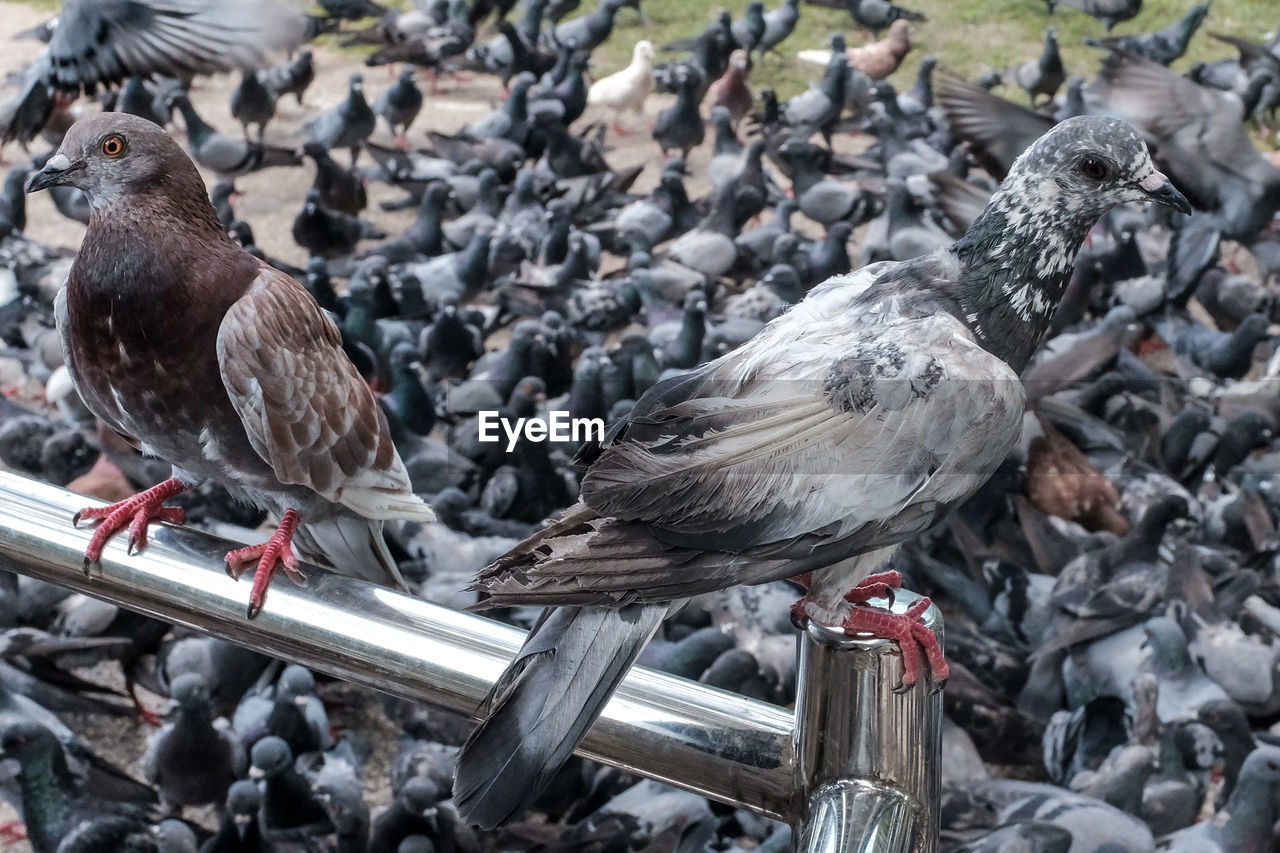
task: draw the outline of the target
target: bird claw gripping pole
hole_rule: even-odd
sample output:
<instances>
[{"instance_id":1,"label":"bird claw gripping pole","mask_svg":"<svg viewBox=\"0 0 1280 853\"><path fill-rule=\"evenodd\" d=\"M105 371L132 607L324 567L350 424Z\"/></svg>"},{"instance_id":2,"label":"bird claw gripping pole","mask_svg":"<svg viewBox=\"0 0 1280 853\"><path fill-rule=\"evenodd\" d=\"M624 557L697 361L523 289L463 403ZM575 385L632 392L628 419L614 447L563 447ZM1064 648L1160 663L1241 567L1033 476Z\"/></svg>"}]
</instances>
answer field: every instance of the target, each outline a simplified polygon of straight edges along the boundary
<instances>
[{"instance_id":1,"label":"bird claw gripping pole","mask_svg":"<svg viewBox=\"0 0 1280 853\"><path fill-rule=\"evenodd\" d=\"M901 654L895 641L847 637L842 630L813 623L801 632L796 709L785 709L641 667L633 668L582 743L579 754L790 824L802 853L933 853L937 847L942 698L921 683L901 695L892 692L905 675ZM132 558L110 547L102 554L103 574L88 580L81 572L85 538L64 523L84 499L58 488L0 472L0 569L17 571L226 639L388 693L465 714L472 713L520 647L525 635L515 629L333 572L315 571L304 586L284 585L274 591L273 608L251 621L245 621L243 587L226 576L227 541L188 527L163 527L145 552ZM905 615L922 598L899 589L891 606L884 598L866 602ZM920 614L920 623L941 636L941 616L931 605Z\"/></svg>"},{"instance_id":2,"label":"bird claw gripping pole","mask_svg":"<svg viewBox=\"0 0 1280 853\"><path fill-rule=\"evenodd\" d=\"M923 675L916 686L900 692L905 666L899 646L891 640L850 637L841 630L809 621L800 640L794 741L797 788L797 853L888 853L895 852L930 853L938 847L942 698ZM873 602L896 613L918 612L921 624L942 639L942 619L938 609L913 592L897 590L893 599Z\"/></svg>"}]
</instances>

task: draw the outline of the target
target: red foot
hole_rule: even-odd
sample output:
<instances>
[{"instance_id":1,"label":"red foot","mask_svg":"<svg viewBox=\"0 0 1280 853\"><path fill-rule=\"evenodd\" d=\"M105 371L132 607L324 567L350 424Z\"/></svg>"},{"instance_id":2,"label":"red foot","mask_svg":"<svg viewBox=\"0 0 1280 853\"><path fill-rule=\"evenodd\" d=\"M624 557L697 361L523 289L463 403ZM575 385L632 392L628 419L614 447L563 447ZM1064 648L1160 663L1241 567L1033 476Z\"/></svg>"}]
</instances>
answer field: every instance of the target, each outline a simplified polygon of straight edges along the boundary
<instances>
[{"instance_id":1,"label":"red foot","mask_svg":"<svg viewBox=\"0 0 1280 853\"><path fill-rule=\"evenodd\" d=\"M82 519L101 519L85 552L84 569L87 573L92 566L99 563L102 551L107 541L127 524L129 532L128 553L133 554L147 545L147 527L153 520L181 524L186 520L183 508L162 506L165 500L188 489L188 485L173 477L147 490L122 501L105 506L85 508L77 512L72 519L73 526L77 526Z\"/></svg>"},{"instance_id":2,"label":"red foot","mask_svg":"<svg viewBox=\"0 0 1280 853\"><path fill-rule=\"evenodd\" d=\"M407 138L404 134L396 135L393 145L399 150L408 151L409 145Z\"/></svg>"},{"instance_id":3,"label":"red foot","mask_svg":"<svg viewBox=\"0 0 1280 853\"><path fill-rule=\"evenodd\" d=\"M0 839L3 839L5 844L13 844L18 842L27 840L28 836L24 823L18 820L11 820L0 825Z\"/></svg>"},{"instance_id":4,"label":"red foot","mask_svg":"<svg viewBox=\"0 0 1280 853\"><path fill-rule=\"evenodd\" d=\"M902 578L899 571L888 571L880 573L871 574L846 594L843 599L855 605L864 605L873 598L887 598L892 604L893 598L893 590L901 588Z\"/></svg>"},{"instance_id":5,"label":"red foot","mask_svg":"<svg viewBox=\"0 0 1280 853\"><path fill-rule=\"evenodd\" d=\"M625 130L616 122L612 123L612 129L613 133L619 136L627 136L630 134Z\"/></svg>"},{"instance_id":6,"label":"red foot","mask_svg":"<svg viewBox=\"0 0 1280 853\"><path fill-rule=\"evenodd\" d=\"M139 723L158 728L164 723L164 717L151 710L144 706L135 693L132 698L137 717Z\"/></svg>"},{"instance_id":7,"label":"red foot","mask_svg":"<svg viewBox=\"0 0 1280 853\"><path fill-rule=\"evenodd\" d=\"M266 592L278 564L282 566L287 576L296 583L303 583L306 578L300 569L291 547L291 540L300 520L298 513L290 508L284 515L276 531L266 543L234 550L226 555L227 573L237 580L256 560L256 570L246 617L251 619L260 613L265 602Z\"/></svg>"},{"instance_id":8,"label":"red foot","mask_svg":"<svg viewBox=\"0 0 1280 853\"><path fill-rule=\"evenodd\" d=\"M930 599L925 597L914 603L905 613L895 614L876 607L855 605L842 624L845 633L869 633L878 637L895 640L900 646L903 657L903 676L900 690L904 690L919 679L920 665L919 647L923 647L935 681L940 688L949 676L949 667L945 660L941 647L934 633L918 620L931 603ZM861 585L849 594L861 594Z\"/></svg>"}]
</instances>

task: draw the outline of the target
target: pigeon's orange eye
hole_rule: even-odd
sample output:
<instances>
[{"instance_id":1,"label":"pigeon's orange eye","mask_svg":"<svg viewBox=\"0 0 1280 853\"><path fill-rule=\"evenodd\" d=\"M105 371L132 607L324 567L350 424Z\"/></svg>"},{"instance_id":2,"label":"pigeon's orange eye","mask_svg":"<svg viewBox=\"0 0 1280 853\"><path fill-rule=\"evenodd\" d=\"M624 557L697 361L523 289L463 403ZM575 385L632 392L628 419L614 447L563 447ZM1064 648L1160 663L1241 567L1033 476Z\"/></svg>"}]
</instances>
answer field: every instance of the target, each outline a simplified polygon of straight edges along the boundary
<instances>
[{"instance_id":1,"label":"pigeon's orange eye","mask_svg":"<svg viewBox=\"0 0 1280 853\"><path fill-rule=\"evenodd\" d=\"M126 149L126 144L123 137L115 133L104 138L100 145L101 150L104 155L111 157L117 157L123 154Z\"/></svg>"}]
</instances>

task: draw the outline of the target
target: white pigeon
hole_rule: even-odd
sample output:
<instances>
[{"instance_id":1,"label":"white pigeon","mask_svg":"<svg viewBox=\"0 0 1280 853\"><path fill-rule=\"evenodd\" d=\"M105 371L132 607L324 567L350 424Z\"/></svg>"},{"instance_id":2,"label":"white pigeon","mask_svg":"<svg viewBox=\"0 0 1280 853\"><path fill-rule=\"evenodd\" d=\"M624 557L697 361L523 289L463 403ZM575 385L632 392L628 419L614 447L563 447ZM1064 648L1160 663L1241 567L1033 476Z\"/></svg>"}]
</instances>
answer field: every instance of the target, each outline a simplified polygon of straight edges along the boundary
<instances>
[{"instance_id":1,"label":"white pigeon","mask_svg":"<svg viewBox=\"0 0 1280 853\"><path fill-rule=\"evenodd\" d=\"M613 128L616 133L626 135L618 123L621 112L627 111L642 114L645 101L654 88L652 61L655 54L652 43L647 40L639 40L634 47L632 61L626 68L598 80L588 89L587 104L609 108L613 115Z\"/></svg>"}]
</instances>

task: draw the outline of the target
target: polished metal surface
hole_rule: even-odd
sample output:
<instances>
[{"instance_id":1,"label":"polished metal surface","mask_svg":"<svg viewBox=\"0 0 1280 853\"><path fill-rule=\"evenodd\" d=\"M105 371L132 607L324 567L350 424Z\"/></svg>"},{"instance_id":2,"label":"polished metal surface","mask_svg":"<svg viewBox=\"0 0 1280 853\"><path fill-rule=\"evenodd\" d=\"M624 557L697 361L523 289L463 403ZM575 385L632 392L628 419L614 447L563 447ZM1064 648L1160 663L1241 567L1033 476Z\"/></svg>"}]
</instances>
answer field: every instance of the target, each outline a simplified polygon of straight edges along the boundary
<instances>
[{"instance_id":1,"label":"polished metal surface","mask_svg":"<svg viewBox=\"0 0 1280 853\"><path fill-rule=\"evenodd\" d=\"M59 488L0 472L0 566L272 654L389 693L470 715L523 641L521 631L483 618L454 611L362 581L314 570L304 585L274 582L264 612L251 622L244 617L250 583L229 579L222 559L233 544L189 528L153 527L152 542L143 553L127 556L123 536L113 539L104 552L101 573L88 578L80 568L89 532L71 527L71 515L90 501ZM792 714L787 710L640 667L633 669L580 747L582 755L781 820L789 820L793 786Z\"/></svg>"},{"instance_id":2,"label":"polished metal surface","mask_svg":"<svg viewBox=\"0 0 1280 853\"><path fill-rule=\"evenodd\" d=\"M919 806L900 790L863 780L850 780L829 785L816 791L810 803L796 849L805 853L902 853L911 849L920 811Z\"/></svg>"},{"instance_id":3,"label":"polished metal surface","mask_svg":"<svg viewBox=\"0 0 1280 853\"><path fill-rule=\"evenodd\" d=\"M800 643L795 734L799 795L805 805L799 811L812 846L798 846L801 851L892 850L928 853L936 849L939 823L942 698L928 679L906 691L895 692L901 683L902 657L897 645L887 640L849 638L841 631L810 623ZM831 822L837 827L850 827L867 818L866 808L881 817L885 808L898 815L904 807L915 812L909 844L889 844L901 837L879 828L874 839L819 825ZM832 786L847 785L853 779L880 792L895 791L904 796L902 801L841 789L833 792ZM922 620L942 638L942 619L936 607L929 607ZM903 612L920 597L902 590L895 596L893 611ZM854 846L830 846L837 838ZM875 847L859 846L875 840ZM846 811L857 806L859 814ZM894 825L905 822L895 817Z\"/></svg>"},{"instance_id":4,"label":"polished metal surface","mask_svg":"<svg viewBox=\"0 0 1280 853\"><path fill-rule=\"evenodd\" d=\"M889 641L849 639L840 632L811 625L800 642L796 713L641 667L633 668L578 750L581 755L795 825L801 852L814 853L934 851L937 842L941 699L924 685L900 695L892 692L901 676L900 651ZM90 501L59 488L0 472L0 568L52 582L397 696L471 715L524 637L517 629L350 578L313 569L305 584L273 583L266 609L253 621L244 617L249 587L226 576L223 557L234 544L190 528L157 526L144 553L128 556L121 536L104 550L101 572L88 577L80 568L90 533L71 527L70 516ZM903 591L894 607L901 611L918 597ZM940 631L940 615L931 608L924 619Z\"/></svg>"}]
</instances>

